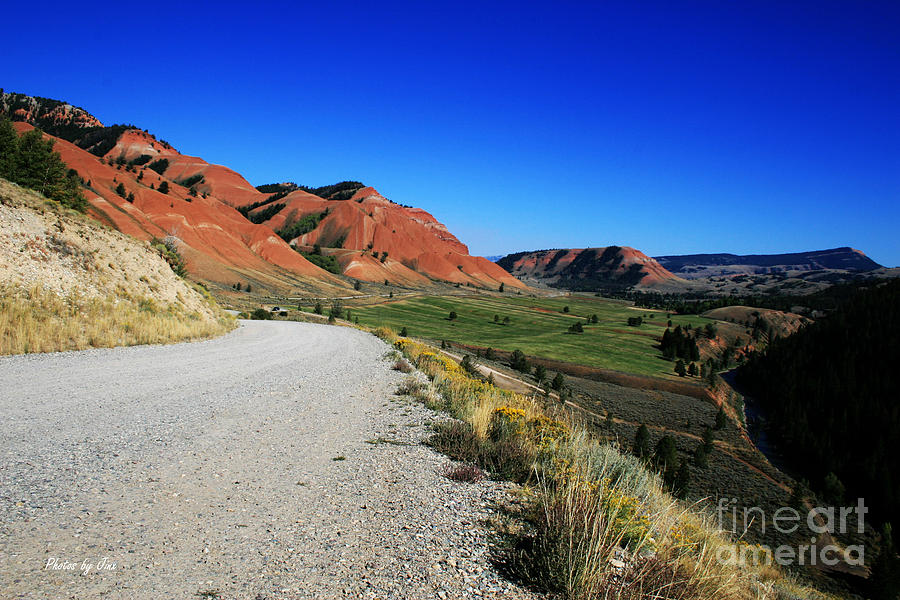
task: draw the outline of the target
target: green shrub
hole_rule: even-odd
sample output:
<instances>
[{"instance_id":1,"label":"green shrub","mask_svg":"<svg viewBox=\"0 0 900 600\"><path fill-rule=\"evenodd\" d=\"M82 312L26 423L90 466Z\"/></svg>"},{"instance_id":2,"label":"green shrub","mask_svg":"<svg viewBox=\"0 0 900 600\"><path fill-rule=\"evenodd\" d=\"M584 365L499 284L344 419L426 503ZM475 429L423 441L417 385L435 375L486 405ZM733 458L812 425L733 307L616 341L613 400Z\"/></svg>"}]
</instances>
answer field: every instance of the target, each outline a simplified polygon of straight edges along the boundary
<instances>
[{"instance_id":1,"label":"green shrub","mask_svg":"<svg viewBox=\"0 0 900 600\"><path fill-rule=\"evenodd\" d=\"M257 308L250 314L250 318L254 320L271 320L272 317L271 312L262 308Z\"/></svg>"},{"instance_id":2,"label":"green shrub","mask_svg":"<svg viewBox=\"0 0 900 600\"><path fill-rule=\"evenodd\" d=\"M283 228L276 232L285 241L289 241L314 230L325 217L330 213L327 209L326 211L319 213L308 214L292 224Z\"/></svg>"},{"instance_id":3,"label":"green shrub","mask_svg":"<svg viewBox=\"0 0 900 600\"><path fill-rule=\"evenodd\" d=\"M530 371L530 366L524 353L521 350L515 349L511 355L510 362L510 367L520 372L527 373Z\"/></svg>"},{"instance_id":4,"label":"green shrub","mask_svg":"<svg viewBox=\"0 0 900 600\"><path fill-rule=\"evenodd\" d=\"M168 236L165 240L160 240L155 238L151 241L151 245L167 262L175 273L180 277L184 277L187 273L185 263L178 250L175 240Z\"/></svg>"},{"instance_id":5,"label":"green shrub","mask_svg":"<svg viewBox=\"0 0 900 600\"><path fill-rule=\"evenodd\" d=\"M189 188L195 185L204 181L204 175L199 173L181 180L176 180L176 183L184 187Z\"/></svg>"},{"instance_id":6,"label":"green shrub","mask_svg":"<svg viewBox=\"0 0 900 600\"><path fill-rule=\"evenodd\" d=\"M244 216L254 224L259 224L267 221L283 209L285 208L286 204L282 203L267 205L266 208L254 213L248 213Z\"/></svg>"},{"instance_id":7,"label":"green shrub","mask_svg":"<svg viewBox=\"0 0 900 600\"><path fill-rule=\"evenodd\" d=\"M168 169L169 165L168 159L162 158L154 161L149 164L148 167L156 172L161 175Z\"/></svg>"},{"instance_id":8,"label":"green shrub","mask_svg":"<svg viewBox=\"0 0 900 600\"><path fill-rule=\"evenodd\" d=\"M302 256L315 265L329 272L336 274L340 274L342 271L340 265L335 257L305 252L300 252Z\"/></svg>"}]
</instances>

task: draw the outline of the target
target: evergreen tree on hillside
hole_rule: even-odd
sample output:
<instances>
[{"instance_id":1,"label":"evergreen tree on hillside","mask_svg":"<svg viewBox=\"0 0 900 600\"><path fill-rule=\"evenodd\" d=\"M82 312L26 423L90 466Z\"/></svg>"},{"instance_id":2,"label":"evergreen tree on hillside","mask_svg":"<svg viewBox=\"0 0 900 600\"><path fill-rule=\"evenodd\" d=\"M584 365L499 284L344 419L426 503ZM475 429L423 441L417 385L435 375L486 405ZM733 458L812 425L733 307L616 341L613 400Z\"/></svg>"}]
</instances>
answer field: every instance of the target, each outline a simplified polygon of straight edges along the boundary
<instances>
[{"instance_id":1,"label":"evergreen tree on hillside","mask_svg":"<svg viewBox=\"0 0 900 600\"><path fill-rule=\"evenodd\" d=\"M649 430L645 424L641 424L636 432L635 437L633 452L635 455L641 458L645 458L649 456L650 452L650 435Z\"/></svg>"},{"instance_id":2,"label":"evergreen tree on hillside","mask_svg":"<svg viewBox=\"0 0 900 600\"><path fill-rule=\"evenodd\" d=\"M44 140L42 132L38 129L33 129L18 136L8 119L2 118L0 122L0 176L20 185L32 189L65 206L83 211L86 207L86 200L81 191L81 182L76 171L67 168L58 153L53 152L53 140Z\"/></svg>"},{"instance_id":3,"label":"evergreen tree on hillside","mask_svg":"<svg viewBox=\"0 0 900 600\"><path fill-rule=\"evenodd\" d=\"M18 137L10 121L4 117L0 119L0 176L11 181L15 181L16 177L17 153L17 141Z\"/></svg>"},{"instance_id":4,"label":"evergreen tree on hillside","mask_svg":"<svg viewBox=\"0 0 900 600\"><path fill-rule=\"evenodd\" d=\"M530 370L530 366L523 351L517 349L512 352L510 364L511 368L524 373L528 373Z\"/></svg>"},{"instance_id":5,"label":"evergreen tree on hillside","mask_svg":"<svg viewBox=\"0 0 900 600\"><path fill-rule=\"evenodd\" d=\"M565 383L565 378L562 373L557 372L551 383L552 388L557 391L561 391Z\"/></svg>"}]
</instances>

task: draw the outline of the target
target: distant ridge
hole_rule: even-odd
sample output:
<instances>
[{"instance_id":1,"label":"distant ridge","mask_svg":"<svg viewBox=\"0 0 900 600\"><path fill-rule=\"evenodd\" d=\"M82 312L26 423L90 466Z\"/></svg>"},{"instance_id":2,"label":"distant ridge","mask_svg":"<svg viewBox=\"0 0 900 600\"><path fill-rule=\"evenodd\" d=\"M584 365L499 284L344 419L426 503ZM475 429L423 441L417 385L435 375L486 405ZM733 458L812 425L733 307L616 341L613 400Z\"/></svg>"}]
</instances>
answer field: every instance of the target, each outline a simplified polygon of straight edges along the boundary
<instances>
[{"instance_id":1,"label":"distant ridge","mask_svg":"<svg viewBox=\"0 0 900 600\"><path fill-rule=\"evenodd\" d=\"M861 251L848 247L841 247L830 249L797 253L740 255L726 253L658 256L654 257L659 264L680 277L691 279L708 277L714 275L761 274L806 271L833 270L860 272L872 271L883 267L869 258Z\"/></svg>"}]
</instances>

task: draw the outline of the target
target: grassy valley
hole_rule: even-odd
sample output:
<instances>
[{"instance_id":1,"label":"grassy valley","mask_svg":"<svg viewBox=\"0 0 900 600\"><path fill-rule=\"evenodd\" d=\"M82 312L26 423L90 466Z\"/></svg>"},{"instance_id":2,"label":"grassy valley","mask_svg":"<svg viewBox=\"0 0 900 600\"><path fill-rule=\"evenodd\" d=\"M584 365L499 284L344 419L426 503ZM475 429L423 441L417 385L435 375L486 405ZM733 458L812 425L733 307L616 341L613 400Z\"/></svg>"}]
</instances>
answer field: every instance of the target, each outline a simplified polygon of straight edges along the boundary
<instances>
[{"instance_id":1,"label":"grassy valley","mask_svg":"<svg viewBox=\"0 0 900 600\"><path fill-rule=\"evenodd\" d=\"M673 326L700 328L715 321L701 316L672 314L657 310L636 310L625 303L589 296L574 295L554 298L512 296L500 297L491 296L457 297L419 296L352 308L352 315L366 326L388 326L399 330L406 327L411 336L509 352L518 349L529 355L594 367L670 379L679 379L673 370L674 363L663 359L657 341L671 319ZM629 327L628 318L642 317L642 325ZM583 332L569 331L576 323L582 326ZM451 311L457 316L450 320Z\"/></svg>"}]
</instances>

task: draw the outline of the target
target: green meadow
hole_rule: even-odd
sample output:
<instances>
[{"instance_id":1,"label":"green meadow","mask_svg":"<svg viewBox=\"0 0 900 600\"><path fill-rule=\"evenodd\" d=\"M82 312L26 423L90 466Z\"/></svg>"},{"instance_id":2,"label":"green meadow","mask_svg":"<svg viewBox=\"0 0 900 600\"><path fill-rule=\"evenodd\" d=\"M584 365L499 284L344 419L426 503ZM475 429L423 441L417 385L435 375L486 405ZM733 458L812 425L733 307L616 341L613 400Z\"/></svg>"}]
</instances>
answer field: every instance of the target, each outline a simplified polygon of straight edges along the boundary
<instances>
[{"instance_id":1,"label":"green meadow","mask_svg":"<svg viewBox=\"0 0 900 600\"><path fill-rule=\"evenodd\" d=\"M410 336L437 341L441 340L509 351L519 349L529 355L643 375L674 378L673 363L664 359L656 347L669 319L676 325L704 326L711 319L690 315L673 315L667 318L667 312L647 309L636 310L622 302L590 296L576 296L554 298L423 296L397 300L376 305L351 307L352 316L359 318L360 324L371 326L387 326L399 330L406 327ZM643 325L636 327L627 325L628 317L644 316ZM569 333L569 327L579 321L584 329L583 333ZM598 324L590 324L587 319L597 314ZM452 310L458 317L451 321L449 315ZM509 324L502 323L507 316Z\"/></svg>"}]
</instances>

